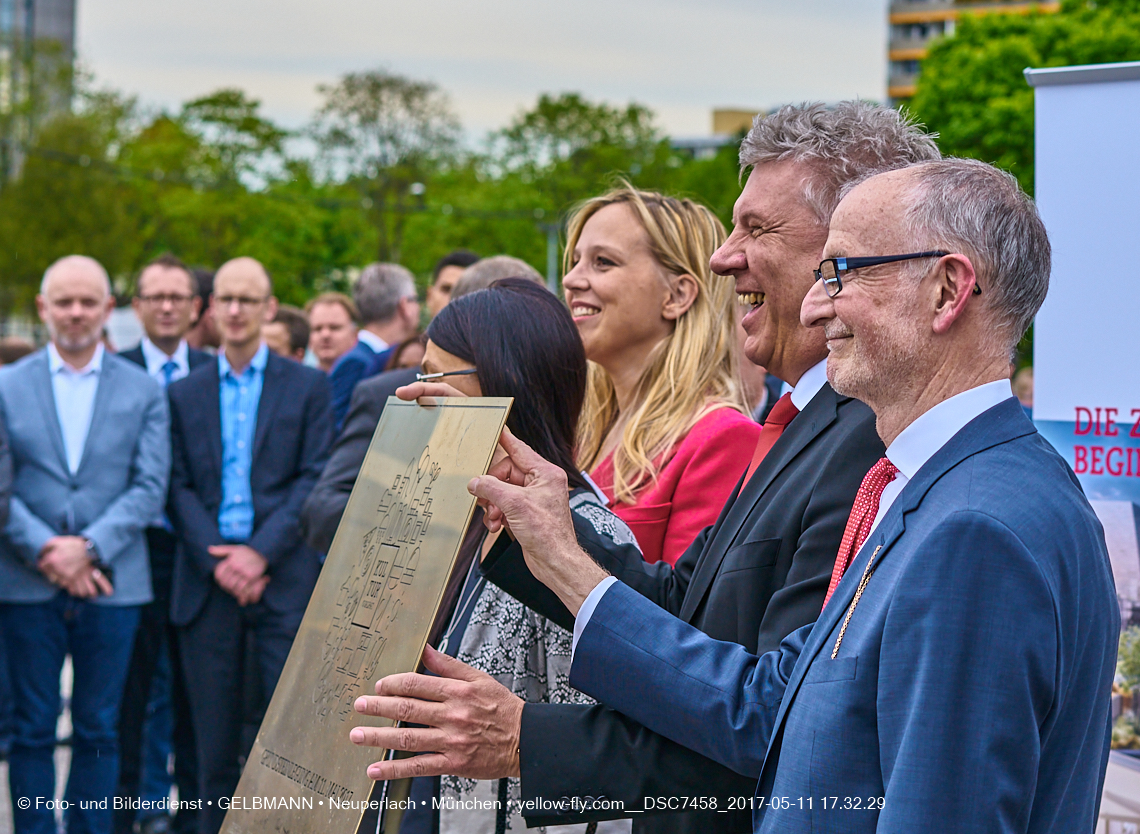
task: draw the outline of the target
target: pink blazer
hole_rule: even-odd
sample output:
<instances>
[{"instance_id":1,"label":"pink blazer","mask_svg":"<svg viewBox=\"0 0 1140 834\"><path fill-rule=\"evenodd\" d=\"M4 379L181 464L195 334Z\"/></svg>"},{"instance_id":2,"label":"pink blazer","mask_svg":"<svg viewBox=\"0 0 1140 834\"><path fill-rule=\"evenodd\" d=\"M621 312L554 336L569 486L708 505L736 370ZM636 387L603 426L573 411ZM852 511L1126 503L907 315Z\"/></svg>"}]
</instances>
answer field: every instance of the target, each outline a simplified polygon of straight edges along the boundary
<instances>
[{"instance_id":1,"label":"pink blazer","mask_svg":"<svg viewBox=\"0 0 1140 834\"><path fill-rule=\"evenodd\" d=\"M589 474L609 500L612 510L627 523L635 535L647 562L665 561L673 565L703 528L714 523L751 460L761 429L760 425L731 408L720 408L704 416L679 443L660 471L657 479L639 492L633 504L615 503L613 489L614 476L612 455L608 456Z\"/></svg>"}]
</instances>

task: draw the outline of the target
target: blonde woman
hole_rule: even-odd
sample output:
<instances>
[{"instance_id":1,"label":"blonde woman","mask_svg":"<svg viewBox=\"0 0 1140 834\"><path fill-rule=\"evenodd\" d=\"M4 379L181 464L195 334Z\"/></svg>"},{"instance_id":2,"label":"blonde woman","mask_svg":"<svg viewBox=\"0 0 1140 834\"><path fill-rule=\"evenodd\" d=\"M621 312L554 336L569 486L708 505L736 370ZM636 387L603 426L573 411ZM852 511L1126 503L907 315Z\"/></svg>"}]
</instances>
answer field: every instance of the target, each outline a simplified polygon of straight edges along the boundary
<instances>
[{"instance_id":1,"label":"blonde woman","mask_svg":"<svg viewBox=\"0 0 1140 834\"><path fill-rule=\"evenodd\" d=\"M590 362L586 400L579 428L578 461L608 498L612 509L634 531L647 561L674 563L704 527L713 524L751 459L761 429L747 416L738 376L737 319L733 281L711 274L708 261L726 234L712 211L695 203L623 186L582 204L569 221L563 290Z\"/></svg>"}]
</instances>

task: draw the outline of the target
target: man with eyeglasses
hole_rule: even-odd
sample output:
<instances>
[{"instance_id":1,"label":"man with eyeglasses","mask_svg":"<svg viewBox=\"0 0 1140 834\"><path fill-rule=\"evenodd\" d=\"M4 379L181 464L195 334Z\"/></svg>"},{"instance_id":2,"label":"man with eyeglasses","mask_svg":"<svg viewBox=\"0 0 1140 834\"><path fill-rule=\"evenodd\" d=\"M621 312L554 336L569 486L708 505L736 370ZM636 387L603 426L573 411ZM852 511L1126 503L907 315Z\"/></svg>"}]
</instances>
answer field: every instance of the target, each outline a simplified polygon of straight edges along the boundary
<instances>
[{"instance_id":1,"label":"man with eyeglasses","mask_svg":"<svg viewBox=\"0 0 1140 834\"><path fill-rule=\"evenodd\" d=\"M946 159L871 177L850 190L835 210L815 284L802 302L801 321L827 338L827 378L836 391L859 397L871 407L887 453L867 471L851 510L820 618L760 657L702 634L662 611L590 560L555 511L556 469L511 437L503 438L511 463L471 484L488 508L492 529L505 519L536 576L576 615L571 685L673 739L741 772L760 773L750 804L758 832L1090 832L1096 824L1109 747L1110 703L1120 619L1103 530L1071 470L1025 416L1008 383L1008 358L1046 297L1051 248L1036 209L1011 176L976 160ZM427 714L400 697L419 681L407 676L380 685L384 697L368 700L369 711L421 722ZM432 655L428 667L443 671L444 662Z\"/></svg>"},{"instance_id":2,"label":"man with eyeglasses","mask_svg":"<svg viewBox=\"0 0 1140 834\"><path fill-rule=\"evenodd\" d=\"M253 664L265 704L271 698L319 572L319 555L302 541L297 521L300 508L324 466L333 434L328 382L324 373L271 353L262 338L262 329L278 309L269 275L258 261L244 256L227 262L216 273L212 308L223 343L218 357L169 387L173 454L169 511L181 543L176 563L171 618L178 627L198 751L199 795L207 804L199 810L199 832L212 834L220 829L225 813L218 800L233 795L240 773L242 709L242 686L246 664ZM245 655L246 641L251 635L255 649L251 659Z\"/></svg>"},{"instance_id":3,"label":"man with eyeglasses","mask_svg":"<svg viewBox=\"0 0 1140 834\"><path fill-rule=\"evenodd\" d=\"M154 600L142 609L120 715L120 796L154 801L169 795L171 783L166 764L173 744L175 756L175 774L180 796L193 797L197 791L192 727L176 637L170 621L170 599L177 540L164 513L146 528ZM163 389L213 357L188 345L186 335L201 315L197 281L189 268L169 252L146 264L139 274L132 306L145 331L139 346L118 355L141 366ZM141 834L164 831L171 823L165 810L140 813L136 817ZM128 834L136 821L135 811L125 808L116 812L115 829L118 834ZM177 814L177 831L187 834L196 829L195 811L189 810Z\"/></svg>"}]
</instances>

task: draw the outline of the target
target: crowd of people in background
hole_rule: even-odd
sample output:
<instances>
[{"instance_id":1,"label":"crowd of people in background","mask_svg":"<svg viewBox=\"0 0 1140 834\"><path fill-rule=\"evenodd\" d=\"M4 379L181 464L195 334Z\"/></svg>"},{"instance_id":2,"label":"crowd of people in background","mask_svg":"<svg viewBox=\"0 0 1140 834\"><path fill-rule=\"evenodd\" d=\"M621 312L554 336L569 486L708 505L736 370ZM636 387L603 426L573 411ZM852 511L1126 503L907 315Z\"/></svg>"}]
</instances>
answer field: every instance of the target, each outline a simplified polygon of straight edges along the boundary
<instances>
[{"instance_id":1,"label":"crowd of people in background","mask_svg":"<svg viewBox=\"0 0 1140 834\"><path fill-rule=\"evenodd\" d=\"M640 563L673 567L718 517L763 457L761 437L776 438L797 412L784 381L747 357L741 317L765 304L763 291L739 296L726 276L747 271L719 219L704 205L623 185L581 204L569 219L561 299L549 291L535 268L507 253L483 258L463 248L439 258L421 303L414 274L397 263L364 265L348 293L320 292L301 308L277 302L270 273L255 259L238 255L212 271L189 267L173 254L161 255L137 270L132 305L145 334L137 347L115 354L104 329L115 302L106 270L92 258L73 254L47 266L36 303L50 340L41 350L12 338L1 340L0 430L0 653L0 745L7 753L12 796L54 796L61 671L68 656L72 666L68 831L216 834L267 701L273 693L387 398L430 395L515 397L509 425L515 435L565 472L575 526L599 554L635 549ZM467 533L431 644L490 674L527 702L589 704L568 682L573 620L537 614L485 580L476 564L506 547L483 524L479 511ZM520 799L518 779L489 782L417 780L411 795ZM34 805L13 809L17 834L55 832L54 810ZM405 819L406 833L474 830L468 821L425 813ZM801 293L783 306L775 287L765 316L785 318L787 344L795 342ZM808 398L824 385L818 349L793 374ZM80 803L116 795L139 801L127 811ZM1022 375L1021 401L1032 403L1031 373ZM775 366L789 362L790 348L769 353Z\"/></svg>"}]
</instances>

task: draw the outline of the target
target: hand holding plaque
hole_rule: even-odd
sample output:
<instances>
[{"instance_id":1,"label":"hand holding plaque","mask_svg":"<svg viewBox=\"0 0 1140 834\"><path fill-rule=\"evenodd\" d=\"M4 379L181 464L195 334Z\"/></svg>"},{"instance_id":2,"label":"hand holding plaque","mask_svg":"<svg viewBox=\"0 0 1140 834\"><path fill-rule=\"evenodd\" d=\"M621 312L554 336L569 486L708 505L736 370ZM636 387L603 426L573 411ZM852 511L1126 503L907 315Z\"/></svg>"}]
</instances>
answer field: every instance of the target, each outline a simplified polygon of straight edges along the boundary
<instances>
[{"instance_id":1,"label":"hand holding plaque","mask_svg":"<svg viewBox=\"0 0 1140 834\"><path fill-rule=\"evenodd\" d=\"M355 727L350 733L351 740L358 745L414 752L432 751L420 756L376 762L368 767L368 776L375 780L450 774L477 779L489 779L520 775L518 752L523 701L488 675L427 646L423 654L424 667L439 677L416 674L395 674L382 679L376 683L376 696L360 696L354 706L358 713L428 726L424 728L390 727Z\"/></svg>"}]
</instances>

